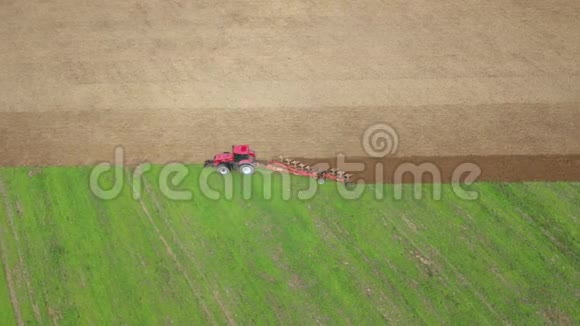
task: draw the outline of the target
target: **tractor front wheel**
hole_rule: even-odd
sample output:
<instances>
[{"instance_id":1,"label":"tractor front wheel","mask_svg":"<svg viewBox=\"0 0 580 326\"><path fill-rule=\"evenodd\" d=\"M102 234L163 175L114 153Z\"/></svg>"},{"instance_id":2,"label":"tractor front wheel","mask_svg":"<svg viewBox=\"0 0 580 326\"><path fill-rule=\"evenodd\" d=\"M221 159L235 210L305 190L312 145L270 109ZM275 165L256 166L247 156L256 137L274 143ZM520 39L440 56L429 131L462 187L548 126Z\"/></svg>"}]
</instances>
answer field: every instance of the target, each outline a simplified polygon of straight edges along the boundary
<instances>
[{"instance_id":1,"label":"tractor front wheel","mask_svg":"<svg viewBox=\"0 0 580 326\"><path fill-rule=\"evenodd\" d=\"M219 164L217 168L218 173L220 173L222 175L226 175L230 173L230 170L228 166L223 164Z\"/></svg>"},{"instance_id":2,"label":"tractor front wheel","mask_svg":"<svg viewBox=\"0 0 580 326\"><path fill-rule=\"evenodd\" d=\"M244 175L251 175L254 173L255 169L253 165L249 164L243 164L239 166L239 172L243 174Z\"/></svg>"}]
</instances>

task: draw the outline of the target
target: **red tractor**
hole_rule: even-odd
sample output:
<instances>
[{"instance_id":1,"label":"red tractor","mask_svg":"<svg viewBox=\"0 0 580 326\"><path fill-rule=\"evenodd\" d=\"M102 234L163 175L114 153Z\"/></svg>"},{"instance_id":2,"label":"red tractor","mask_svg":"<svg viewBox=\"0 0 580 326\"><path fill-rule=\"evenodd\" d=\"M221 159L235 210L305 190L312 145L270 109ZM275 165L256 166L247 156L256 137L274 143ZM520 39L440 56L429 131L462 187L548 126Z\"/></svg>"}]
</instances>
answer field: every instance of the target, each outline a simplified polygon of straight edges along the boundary
<instances>
[{"instance_id":1,"label":"red tractor","mask_svg":"<svg viewBox=\"0 0 580 326\"><path fill-rule=\"evenodd\" d=\"M255 152L250 149L249 145L243 144L245 145L236 145L232 146L232 152L224 152L216 155L210 160L205 161L204 167L215 167L220 174L224 175L229 174L231 170L236 170L245 175L250 175L254 173L256 165L257 165Z\"/></svg>"},{"instance_id":2,"label":"red tractor","mask_svg":"<svg viewBox=\"0 0 580 326\"><path fill-rule=\"evenodd\" d=\"M337 182L344 183L347 187L352 186L351 180L352 174L333 168L321 171L299 161L287 158L281 156L279 160L272 160L265 162L260 162L256 160L255 152L250 149L249 145L236 145L232 146L232 152L224 152L216 155L210 160L205 161L204 167L211 167L216 168L219 173L223 175L229 174L232 170L236 170L245 175L250 175L254 173L257 166L268 170L313 178L320 184L324 184L326 180L333 180Z\"/></svg>"}]
</instances>

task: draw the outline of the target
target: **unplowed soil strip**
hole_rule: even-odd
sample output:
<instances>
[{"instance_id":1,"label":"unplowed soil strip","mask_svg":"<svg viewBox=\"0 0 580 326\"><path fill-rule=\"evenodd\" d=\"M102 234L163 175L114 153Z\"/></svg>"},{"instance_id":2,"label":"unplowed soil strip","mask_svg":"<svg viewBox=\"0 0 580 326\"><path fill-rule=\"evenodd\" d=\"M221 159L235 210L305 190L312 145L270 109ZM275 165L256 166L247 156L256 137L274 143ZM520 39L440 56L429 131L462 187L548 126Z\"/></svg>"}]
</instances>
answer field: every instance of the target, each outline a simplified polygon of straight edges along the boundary
<instances>
[{"instance_id":1,"label":"unplowed soil strip","mask_svg":"<svg viewBox=\"0 0 580 326\"><path fill-rule=\"evenodd\" d=\"M443 184L451 182L454 174L460 175L462 164L471 163L478 167L464 165L471 171L481 170L481 174L477 177L476 181L501 182L554 181L580 181L580 155L548 155L526 156L505 156L495 155L491 156L422 157L387 157L378 159L361 157L346 159L347 164L338 164L336 159L306 159L294 158L310 165L325 164L348 171L354 175L353 180L361 179L368 183L412 183L418 180L424 183L435 182L438 176ZM427 172L421 174L422 169L426 171L428 167L434 168L435 173ZM378 166L383 175L375 172ZM417 179L413 176L413 172L417 172Z\"/></svg>"}]
</instances>

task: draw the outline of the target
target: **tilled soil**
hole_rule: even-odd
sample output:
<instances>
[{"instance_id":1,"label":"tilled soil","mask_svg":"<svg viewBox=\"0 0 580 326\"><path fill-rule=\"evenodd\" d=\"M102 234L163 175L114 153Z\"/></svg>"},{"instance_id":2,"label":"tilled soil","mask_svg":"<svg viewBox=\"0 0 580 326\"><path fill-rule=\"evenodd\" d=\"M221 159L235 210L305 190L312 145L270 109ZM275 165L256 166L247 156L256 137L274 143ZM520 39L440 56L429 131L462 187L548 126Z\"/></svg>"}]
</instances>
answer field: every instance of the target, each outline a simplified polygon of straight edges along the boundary
<instances>
[{"instance_id":1,"label":"tilled soil","mask_svg":"<svg viewBox=\"0 0 580 326\"><path fill-rule=\"evenodd\" d=\"M385 121L396 130L399 140L398 149L388 160L428 160L448 170L462 160L472 160L483 167L482 179L512 181L535 180L578 180L577 156L580 152L580 69L578 64L580 7L577 1L491 1L484 5L455 0L406 2L386 1L338 1L319 3L308 1L211 1L132 2L113 0L100 5L65 0L48 2L5 1L0 3L0 166L88 165L111 160L116 146L124 147L126 163L151 162L200 162L236 143L250 143L264 160L282 154L295 157L331 159L341 152L349 157L366 157L361 138L368 126Z\"/></svg>"}]
</instances>

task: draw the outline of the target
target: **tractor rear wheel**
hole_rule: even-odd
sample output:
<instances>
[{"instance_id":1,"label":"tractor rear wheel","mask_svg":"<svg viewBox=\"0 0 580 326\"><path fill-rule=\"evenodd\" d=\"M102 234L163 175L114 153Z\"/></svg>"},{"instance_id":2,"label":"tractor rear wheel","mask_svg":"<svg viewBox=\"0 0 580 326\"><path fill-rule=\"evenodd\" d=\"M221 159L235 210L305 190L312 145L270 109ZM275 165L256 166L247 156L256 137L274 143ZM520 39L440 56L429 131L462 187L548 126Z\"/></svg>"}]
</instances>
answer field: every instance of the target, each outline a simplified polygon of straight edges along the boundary
<instances>
[{"instance_id":1,"label":"tractor rear wheel","mask_svg":"<svg viewBox=\"0 0 580 326\"><path fill-rule=\"evenodd\" d=\"M255 169L253 165L249 164L241 164L238 169L240 173L241 173L244 175L251 175L254 173Z\"/></svg>"},{"instance_id":2,"label":"tractor rear wheel","mask_svg":"<svg viewBox=\"0 0 580 326\"><path fill-rule=\"evenodd\" d=\"M228 166L223 164L221 164L217 166L217 171L222 175L226 175L230 173L230 170Z\"/></svg>"}]
</instances>

